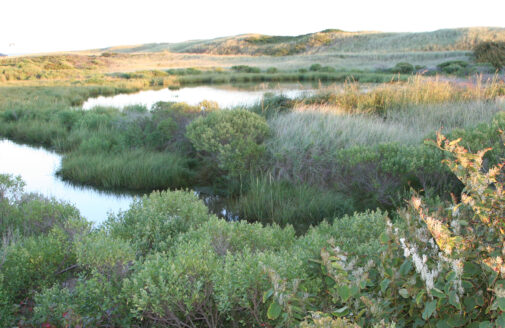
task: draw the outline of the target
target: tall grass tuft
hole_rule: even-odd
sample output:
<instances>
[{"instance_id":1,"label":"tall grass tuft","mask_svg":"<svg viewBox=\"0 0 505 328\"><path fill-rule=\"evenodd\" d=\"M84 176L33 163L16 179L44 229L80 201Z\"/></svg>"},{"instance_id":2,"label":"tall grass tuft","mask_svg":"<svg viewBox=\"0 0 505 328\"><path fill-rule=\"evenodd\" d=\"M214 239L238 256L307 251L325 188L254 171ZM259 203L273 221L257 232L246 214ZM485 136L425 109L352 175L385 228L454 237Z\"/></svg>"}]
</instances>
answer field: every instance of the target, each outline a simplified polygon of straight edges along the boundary
<instances>
[{"instance_id":1,"label":"tall grass tuft","mask_svg":"<svg viewBox=\"0 0 505 328\"><path fill-rule=\"evenodd\" d=\"M188 169L189 160L178 154L153 152L145 150L138 150L126 151L116 154L108 154L104 153L92 154L71 153L65 156L62 161L62 166L58 173L65 179L82 184L87 184L108 189L148 190L184 187L191 185L192 181L192 172Z\"/></svg>"},{"instance_id":2,"label":"tall grass tuft","mask_svg":"<svg viewBox=\"0 0 505 328\"><path fill-rule=\"evenodd\" d=\"M304 104L326 104L335 106L335 111L351 113L373 113L383 115L388 109L398 109L418 105L429 105L447 103L460 103L479 100L491 100L498 96L505 95L505 83L499 81L496 77L489 81L477 76L475 80L464 83L454 83L439 77L429 78L417 75L412 77L405 83L384 83L370 89L363 89L361 84L354 82L347 82L341 92L322 91L318 94L306 100Z\"/></svg>"},{"instance_id":3,"label":"tall grass tuft","mask_svg":"<svg viewBox=\"0 0 505 328\"><path fill-rule=\"evenodd\" d=\"M326 190L305 184L296 184L286 181L277 181L271 176L263 175L263 176L252 178L248 186L248 190L242 193L235 205L238 213L241 218L246 219L253 222L257 221L267 224L278 224L282 226L292 225L298 233L303 233L311 226L315 226L324 219L332 221L334 217L340 217L346 214L352 213L354 209L352 200L340 193L330 190Z\"/></svg>"}]
</instances>

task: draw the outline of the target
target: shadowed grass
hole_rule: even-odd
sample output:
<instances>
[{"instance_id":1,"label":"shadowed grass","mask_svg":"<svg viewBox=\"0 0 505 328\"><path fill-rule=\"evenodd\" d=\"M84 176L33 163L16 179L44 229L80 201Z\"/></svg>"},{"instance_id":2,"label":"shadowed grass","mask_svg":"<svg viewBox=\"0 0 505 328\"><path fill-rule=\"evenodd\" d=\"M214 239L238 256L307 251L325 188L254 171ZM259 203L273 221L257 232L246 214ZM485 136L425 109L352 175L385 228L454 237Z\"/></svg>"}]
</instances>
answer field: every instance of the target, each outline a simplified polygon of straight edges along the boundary
<instances>
[{"instance_id":1,"label":"shadowed grass","mask_svg":"<svg viewBox=\"0 0 505 328\"><path fill-rule=\"evenodd\" d=\"M275 181L272 177L263 176L251 179L248 190L242 194L236 203L237 211L240 217L252 221L257 221L267 224L278 224L282 226L289 224L293 225L297 232L304 232L312 225L316 225L324 219L332 220L333 218L352 213L354 209L351 199L340 193L303 184L295 184L285 181Z\"/></svg>"}]
</instances>

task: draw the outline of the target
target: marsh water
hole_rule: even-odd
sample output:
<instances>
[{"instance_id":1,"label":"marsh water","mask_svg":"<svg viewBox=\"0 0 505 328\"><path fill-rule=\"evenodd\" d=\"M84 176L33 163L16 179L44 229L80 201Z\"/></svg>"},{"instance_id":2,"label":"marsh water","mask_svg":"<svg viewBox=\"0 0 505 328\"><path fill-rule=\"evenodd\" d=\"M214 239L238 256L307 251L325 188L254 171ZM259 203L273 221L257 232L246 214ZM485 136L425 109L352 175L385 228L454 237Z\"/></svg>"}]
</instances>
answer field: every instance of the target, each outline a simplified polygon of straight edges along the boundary
<instances>
[{"instance_id":1,"label":"marsh water","mask_svg":"<svg viewBox=\"0 0 505 328\"><path fill-rule=\"evenodd\" d=\"M5 139L0 141L0 174L11 174L15 176L20 176L26 184L25 189L26 192L37 193L47 197L53 197L57 199L71 203L80 210L81 214L89 220L98 224L102 222L106 219L109 212L117 212L128 208L133 199L132 195L116 193L108 193L97 190L91 187L76 186L62 180L56 175L56 173L61 163L61 157L59 154L40 148L17 144L11 141Z\"/></svg>"},{"instance_id":2,"label":"marsh water","mask_svg":"<svg viewBox=\"0 0 505 328\"><path fill-rule=\"evenodd\" d=\"M21 177L26 182L25 191L40 194L46 197L52 197L73 204L81 213L85 217L96 224L100 224L107 218L109 213L116 213L121 210L126 210L137 195L112 192L104 192L88 186L78 186L64 181L56 174L61 164L61 155L46 149L17 144L9 140L3 139L0 142L0 174L10 174ZM312 92L318 87L313 85L289 84L265 85L265 84L258 85L234 86L228 85L187 87L176 90L167 89L143 91L132 94L123 94L110 97L89 98L84 104L82 108L87 109L97 106L112 106L121 108L129 105L142 104L149 108L158 101L168 101L185 102L194 106L204 100L214 101L218 103L221 108L229 108L239 106L248 106L261 100L265 92L284 95L291 98ZM224 207L218 207L214 205L213 212L228 218L235 219ZM215 201L214 196L199 193L200 197L208 204Z\"/></svg>"},{"instance_id":3,"label":"marsh water","mask_svg":"<svg viewBox=\"0 0 505 328\"><path fill-rule=\"evenodd\" d=\"M107 97L103 96L88 99L83 105L83 109L90 109L97 106L125 108L127 106L140 104L150 108L156 103L161 101L168 102L184 102L190 105L196 105L205 100L217 102L220 108L246 107L254 104L260 101L265 93L269 93L277 95L283 95L292 99L307 94L313 93L317 85L309 84L288 84L284 83L270 84L263 83L261 84L223 85L201 86L189 86L173 90L173 89L148 90L135 93L125 94L121 94Z\"/></svg>"}]
</instances>

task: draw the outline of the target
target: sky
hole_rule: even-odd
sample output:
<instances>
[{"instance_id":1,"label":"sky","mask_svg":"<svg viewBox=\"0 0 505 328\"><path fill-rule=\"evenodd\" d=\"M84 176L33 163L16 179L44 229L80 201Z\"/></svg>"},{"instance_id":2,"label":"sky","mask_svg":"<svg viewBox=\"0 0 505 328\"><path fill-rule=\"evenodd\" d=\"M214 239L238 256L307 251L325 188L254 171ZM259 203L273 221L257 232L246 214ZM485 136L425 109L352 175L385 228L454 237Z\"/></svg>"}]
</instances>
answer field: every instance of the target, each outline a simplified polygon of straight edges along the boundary
<instances>
[{"instance_id":1,"label":"sky","mask_svg":"<svg viewBox=\"0 0 505 328\"><path fill-rule=\"evenodd\" d=\"M505 0L332 0L281 0L175 0L24 0L3 0L0 4L0 54L18 54L93 49L119 45L127 45L158 42L178 42L193 39L204 39L248 33L256 33L272 35L299 35L334 28L350 31L369 30L391 32L416 32L458 27L487 26L505 27Z\"/></svg>"}]
</instances>

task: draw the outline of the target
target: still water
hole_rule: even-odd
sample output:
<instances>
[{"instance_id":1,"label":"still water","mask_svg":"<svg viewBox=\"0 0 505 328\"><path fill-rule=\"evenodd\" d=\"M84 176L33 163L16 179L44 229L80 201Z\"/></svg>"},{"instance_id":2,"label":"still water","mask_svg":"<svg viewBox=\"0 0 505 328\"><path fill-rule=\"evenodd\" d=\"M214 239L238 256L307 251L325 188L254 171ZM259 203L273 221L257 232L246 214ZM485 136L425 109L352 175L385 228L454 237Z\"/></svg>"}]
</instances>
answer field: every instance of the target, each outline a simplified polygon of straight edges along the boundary
<instances>
[{"instance_id":1,"label":"still water","mask_svg":"<svg viewBox=\"0 0 505 328\"><path fill-rule=\"evenodd\" d=\"M83 105L83 109L90 109L96 106L114 107L123 108L127 106L140 104L150 108L156 103L160 101L169 102L184 102L190 105L196 105L204 100L208 100L217 102L220 108L229 108L241 106L250 106L260 101L265 93L281 94L291 99L314 92L312 85L292 84L279 84L275 85L265 84L262 84L253 86L243 86L239 87L230 85L186 87L175 90L168 89L154 90L148 90L130 94L123 94L107 97L102 96L88 99Z\"/></svg>"},{"instance_id":2,"label":"still water","mask_svg":"<svg viewBox=\"0 0 505 328\"><path fill-rule=\"evenodd\" d=\"M25 191L42 194L47 197L54 197L59 200L67 201L79 209L80 213L89 220L97 224L101 223L106 219L109 212L117 212L128 208L134 197L129 195L106 193L97 190L90 187L75 186L62 180L55 174L61 163L61 156L53 152L40 148L36 148L24 145L20 145L8 140L0 140L0 174L11 174L15 176L20 176L26 184Z\"/></svg>"}]
</instances>

